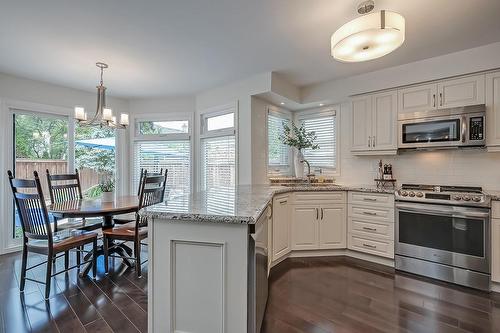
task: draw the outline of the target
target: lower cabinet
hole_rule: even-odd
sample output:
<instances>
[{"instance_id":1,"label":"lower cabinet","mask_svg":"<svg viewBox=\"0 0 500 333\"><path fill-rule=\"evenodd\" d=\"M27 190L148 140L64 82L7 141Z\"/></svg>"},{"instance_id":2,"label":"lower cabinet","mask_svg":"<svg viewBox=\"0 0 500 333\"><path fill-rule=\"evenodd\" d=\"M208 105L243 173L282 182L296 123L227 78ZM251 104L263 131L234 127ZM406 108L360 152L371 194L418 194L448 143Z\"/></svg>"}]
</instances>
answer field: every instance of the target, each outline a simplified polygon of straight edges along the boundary
<instances>
[{"instance_id":1,"label":"lower cabinet","mask_svg":"<svg viewBox=\"0 0 500 333\"><path fill-rule=\"evenodd\" d=\"M346 248L346 208L345 204L324 204L322 205L295 205L292 209L292 250L309 250Z\"/></svg>"},{"instance_id":2,"label":"lower cabinet","mask_svg":"<svg viewBox=\"0 0 500 333\"><path fill-rule=\"evenodd\" d=\"M495 282L500 283L500 218L492 218L491 221L491 280Z\"/></svg>"},{"instance_id":3,"label":"lower cabinet","mask_svg":"<svg viewBox=\"0 0 500 333\"><path fill-rule=\"evenodd\" d=\"M274 261L279 259L290 252L291 248L290 243L290 203L289 205L290 196L288 195L278 195L273 200L272 229L272 260Z\"/></svg>"}]
</instances>

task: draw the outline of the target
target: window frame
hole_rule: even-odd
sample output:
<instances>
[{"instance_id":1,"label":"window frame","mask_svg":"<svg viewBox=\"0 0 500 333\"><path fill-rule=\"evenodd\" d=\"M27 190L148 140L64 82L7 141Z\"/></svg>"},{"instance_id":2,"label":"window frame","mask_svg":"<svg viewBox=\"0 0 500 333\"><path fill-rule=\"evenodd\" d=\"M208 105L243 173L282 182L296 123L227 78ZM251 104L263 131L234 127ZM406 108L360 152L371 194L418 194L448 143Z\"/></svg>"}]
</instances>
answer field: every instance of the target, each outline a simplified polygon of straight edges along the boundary
<instances>
[{"instance_id":1,"label":"window frame","mask_svg":"<svg viewBox=\"0 0 500 333\"><path fill-rule=\"evenodd\" d=\"M290 111L274 106L267 106L266 119L265 121L266 125L266 159L267 177L269 178L283 176L292 176L293 170L293 163L294 153L292 148L288 146L288 165L286 168L280 167L272 169L269 163L269 115L271 113L282 117L285 120L289 120L290 124L294 122L293 115Z\"/></svg>"},{"instance_id":2,"label":"window frame","mask_svg":"<svg viewBox=\"0 0 500 333\"><path fill-rule=\"evenodd\" d=\"M195 162L194 158L195 150L193 137L194 117L192 112L170 112L172 113L154 114L141 114L133 115L130 129L131 133L130 151L132 155L132 159L129 165L129 184L130 192L134 194L134 177L135 145L136 142L167 141L175 141L188 140L190 144L190 174L191 178L190 187L190 192L193 193L195 186L194 176L195 172ZM136 125L140 122L155 121L182 121L187 119L188 123L188 133L160 134L144 135L138 132L139 126Z\"/></svg>"},{"instance_id":3,"label":"window frame","mask_svg":"<svg viewBox=\"0 0 500 333\"><path fill-rule=\"evenodd\" d=\"M196 151L197 156L199 157L196 164L197 173L197 180L196 185L198 190L202 191L206 190L203 183L204 176L203 175L203 169L202 162L203 164L202 151L202 141L203 139L227 136L235 136L235 178L234 182L236 187L239 183L239 133L238 129L239 125L239 101L233 102L218 106L211 107L198 112L198 136ZM207 129L207 119L213 117L222 115L234 112L234 127L209 131Z\"/></svg>"},{"instance_id":4,"label":"window frame","mask_svg":"<svg viewBox=\"0 0 500 333\"><path fill-rule=\"evenodd\" d=\"M341 131L340 127L341 117L340 107L336 105L324 107L311 109L297 112L294 118L295 122L299 127L303 122L305 120L310 119L314 119L329 116L335 116L335 159L336 167L318 167L311 164L311 169L318 177L317 170L321 170L323 176L340 176L341 163L340 154L341 156L340 147ZM294 158L296 154L294 151Z\"/></svg>"}]
</instances>

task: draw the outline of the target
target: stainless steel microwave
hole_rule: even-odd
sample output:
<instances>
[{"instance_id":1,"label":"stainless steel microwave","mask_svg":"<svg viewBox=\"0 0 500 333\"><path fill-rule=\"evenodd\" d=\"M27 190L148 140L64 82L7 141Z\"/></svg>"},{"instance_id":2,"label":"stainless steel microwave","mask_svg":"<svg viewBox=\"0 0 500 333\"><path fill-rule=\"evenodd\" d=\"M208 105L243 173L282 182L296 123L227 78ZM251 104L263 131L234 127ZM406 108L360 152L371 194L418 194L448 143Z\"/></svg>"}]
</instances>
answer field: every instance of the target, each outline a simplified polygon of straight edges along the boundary
<instances>
[{"instance_id":1,"label":"stainless steel microwave","mask_svg":"<svg viewBox=\"0 0 500 333\"><path fill-rule=\"evenodd\" d=\"M485 135L486 131L485 120L485 104L470 106L411 113L402 113L398 114L398 131L399 137L398 148L406 149L437 148L476 147L486 146Z\"/></svg>"}]
</instances>

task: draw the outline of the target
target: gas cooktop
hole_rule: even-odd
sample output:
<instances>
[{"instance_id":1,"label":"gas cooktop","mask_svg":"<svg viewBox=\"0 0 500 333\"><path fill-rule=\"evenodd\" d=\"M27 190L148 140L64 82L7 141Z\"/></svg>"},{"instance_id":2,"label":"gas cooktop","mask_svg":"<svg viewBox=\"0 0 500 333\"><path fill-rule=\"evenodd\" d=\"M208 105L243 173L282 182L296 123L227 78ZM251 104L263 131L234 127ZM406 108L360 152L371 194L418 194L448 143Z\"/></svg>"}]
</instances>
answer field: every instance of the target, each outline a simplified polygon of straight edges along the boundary
<instances>
[{"instance_id":1,"label":"gas cooktop","mask_svg":"<svg viewBox=\"0 0 500 333\"><path fill-rule=\"evenodd\" d=\"M408 184L403 184L400 189L396 192L395 199L399 201L404 201L453 205L484 207L489 207L490 203L489 197L483 192L481 187L456 186L440 185Z\"/></svg>"}]
</instances>

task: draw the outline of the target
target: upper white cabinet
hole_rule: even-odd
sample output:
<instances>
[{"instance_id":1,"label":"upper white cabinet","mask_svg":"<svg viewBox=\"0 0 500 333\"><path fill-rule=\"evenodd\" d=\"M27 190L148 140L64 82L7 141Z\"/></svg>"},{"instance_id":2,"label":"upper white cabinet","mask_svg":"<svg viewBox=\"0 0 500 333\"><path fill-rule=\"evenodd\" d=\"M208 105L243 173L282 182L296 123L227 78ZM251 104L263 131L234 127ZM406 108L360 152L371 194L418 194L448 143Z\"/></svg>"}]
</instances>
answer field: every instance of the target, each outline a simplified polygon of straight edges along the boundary
<instances>
[{"instance_id":1,"label":"upper white cabinet","mask_svg":"<svg viewBox=\"0 0 500 333\"><path fill-rule=\"evenodd\" d=\"M352 142L351 151L357 155L382 155L395 154L397 151L397 101L398 97L396 91L389 91L376 94L366 95L357 97L352 100Z\"/></svg>"},{"instance_id":2,"label":"upper white cabinet","mask_svg":"<svg viewBox=\"0 0 500 333\"><path fill-rule=\"evenodd\" d=\"M437 108L437 84L433 83L434 84L421 85L402 89L398 90L398 113L417 112L426 111Z\"/></svg>"},{"instance_id":3,"label":"upper white cabinet","mask_svg":"<svg viewBox=\"0 0 500 333\"><path fill-rule=\"evenodd\" d=\"M486 143L488 147L488 151L500 151L500 72L486 74Z\"/></svg>"},{"instance_id":4,"label":"upper white cabinet","mask_svg":"<svg viewBox=\"0 0 500 333\"><path fill-rule=\"evenodd\" d=\"M398 113L418 112L448 108L480 104L485 104L485 75L481 74L440 81L433 83L405 88L398 90Z\"/></svg>"},{"instance_id":5,"label":"upper white cabinet","mask_svg":"<svg viewBox=\"0 0 500 333\"><path fill-rule=\"evenodd\" d=\"M290 235L290 223L289 194L276 196L273 200L272 229L272 255L273 261L277 260L289 253L291 248Z\"/></svg>"},{"instance_id":6,"label":"upper white cabinet","mask_svg":"<svg viewBox=\"0 0 500 333\"><path fill-rule=\"evenodd\" d=\"M439 103L438 108L445 108L456 107L480 104L485 104L485 74L482 75L478 75L442 81L438 83L438 91Z\"/></svg>"}]
</instances>

